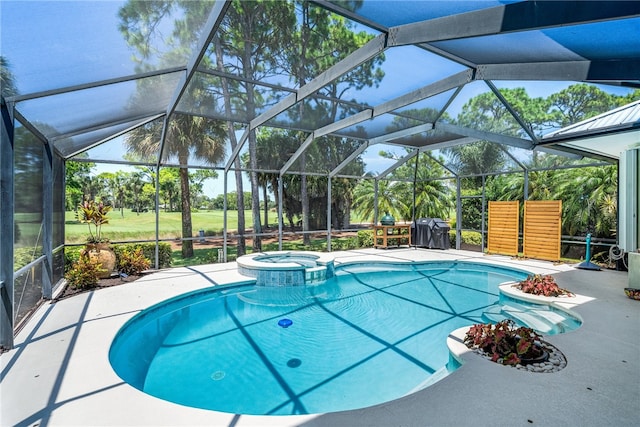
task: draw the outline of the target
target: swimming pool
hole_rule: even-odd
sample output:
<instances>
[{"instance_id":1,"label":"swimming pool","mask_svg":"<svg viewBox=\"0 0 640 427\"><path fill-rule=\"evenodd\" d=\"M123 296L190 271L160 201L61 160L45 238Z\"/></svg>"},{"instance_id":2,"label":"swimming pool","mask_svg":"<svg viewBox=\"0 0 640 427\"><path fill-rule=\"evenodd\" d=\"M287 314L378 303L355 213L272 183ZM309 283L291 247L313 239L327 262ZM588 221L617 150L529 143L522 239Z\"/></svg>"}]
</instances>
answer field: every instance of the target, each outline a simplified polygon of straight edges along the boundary
<instances>
[{"instance_id":1,"label":"swimming pool","mask_svg":"<svg viewBox=\"0 0 640 427\"><path fill-rule=\"evenodd\" d=\"M446 337L450 332L463 326L486 321L485 311L497 316L495 308L500 302L498 284L527 277L525 272L469 262L426 262L417 264L362 263L336 266L335 276L321 284L289 287L240 286L202 290L177 297L145 310L130 320L118 333L111 347L109 358L116 373L125 381L148 394L183 405L238 414L277 415L321 413L366 407L401 397L426 387L457 368L446 347Z\"/></svg>"}]
</instances>

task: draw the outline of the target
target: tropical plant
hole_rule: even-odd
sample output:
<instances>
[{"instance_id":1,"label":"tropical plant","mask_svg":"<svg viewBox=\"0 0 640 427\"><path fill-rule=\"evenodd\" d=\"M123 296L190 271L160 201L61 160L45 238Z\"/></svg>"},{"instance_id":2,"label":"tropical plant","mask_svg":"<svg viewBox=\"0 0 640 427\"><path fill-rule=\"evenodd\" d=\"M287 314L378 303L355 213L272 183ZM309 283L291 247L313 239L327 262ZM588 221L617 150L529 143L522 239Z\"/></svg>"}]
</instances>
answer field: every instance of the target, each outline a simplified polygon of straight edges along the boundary
<instances>
[{"instance_id":1,"label":"tropical plant","mask_svg":"<svg viewBox=\"0 0 640 427\"><path fill-rule=\"evenodd\" d=\"M116 254L116 258L120 258L123 252L127 251L130 252L134 252L140 249L146 259L155 259L156 249L156 243L133 243L131 244L124 244L114 245L113 248ZM158 268L166 268L171 267L172 257L172 249L170 244L165 242L160 242L158 245L158 261L159 263Z\"/></svg>"},{"instance_id":2,"label":"tropical plant","mask_svg":"<svg viewBox=\"0 0 640 427\"><path fill-rule=\"evenodd\" d=\"M571 292L558 286L552 275L546 275L535 274L527 276L527 278L512 286L520 290L525 293L550 297L567 296L574 296Z\"/></svg>"},{"instance_id":3,"label":"tropical plant","mask_svg":"<svg viewBox=\"0 0 640 427\"><path fill-rule=\"evenodd\" d=\"M135 275L149 269L151 263L144 255L142 248L138 247L139 248L123 249L118 255L117 267L118 271L128 275Z\"/></svg>"},{"instance_id":4,"label":"tropical plant","mask_svg":"<svg viewBox=\"0 0 640 427\"><path fill-rule=\"evenodd\" d=\"M388 212L398 219L402 218L406 219L405 214L411 210L411 200L406 200L400 197L401 193L399 190L400 183L396 181L381 180L377 181L378 207L379 217L382 212ZM375 201L376 185L373 179L363 179L354 190L354 202L353 200L354 211L362 218L369 218L373 219L375 208Z\"/></svg>"},{"instance_id":5,"label":"tropical plant","mask_svg":"<svg viewBox=\"0 0 640 427\"><path fill-rule=\"evenodd\" d=\"M69 286L82 289L93 287L97 285L99 281L99 277L105 270L103 269L101 261L97 258L92 258L86 255L81 255L64 276Z\"/></svg>"},{"instance_id":6,"label":"tropical plant","mask_svg":"<svg viewBox=\"0 0 640 427\"><path fill-rule=\"evenodd\" d=\"M469 331L465 335L464 342L469 348L478 349L490 356L491 361L506 365L528 364L528 360L536 359L544 355L545 350L543 349L540 336L533 329L526 327L516 327L514 320L506 319L495 324L476 324L470 327Z\"/></svg>"},{"instance_id":7,"label":"tropical plant","mask_svg":"<svg viewBox=\"0 0 640 427\"><path fill-rule=\"evenodd\" d=\"M102 202L97 202L94 200L86 200L78 206L79 210L77 215L80 222L88 224L89 236L87 239L87 243L99 243L108 242L108 239L104 238L102 234L102 226L109 223L107 215L112 208Z\"/></svg>"},{"instance_id":8,"label":"tropical plant","mask_svg":"<svg viewBox=\"0 0 640 427\"><path fill-rule=\"evenodd\" d=\"M571 169L563 172L556 191L554 197L563 201L563 232L572 235L584 235L591 233L600 236L610 236L615 226L617 211L615 200L617 196L617 168L613 166L595 167L577 169Z\"/></svg>"}]
</instances>

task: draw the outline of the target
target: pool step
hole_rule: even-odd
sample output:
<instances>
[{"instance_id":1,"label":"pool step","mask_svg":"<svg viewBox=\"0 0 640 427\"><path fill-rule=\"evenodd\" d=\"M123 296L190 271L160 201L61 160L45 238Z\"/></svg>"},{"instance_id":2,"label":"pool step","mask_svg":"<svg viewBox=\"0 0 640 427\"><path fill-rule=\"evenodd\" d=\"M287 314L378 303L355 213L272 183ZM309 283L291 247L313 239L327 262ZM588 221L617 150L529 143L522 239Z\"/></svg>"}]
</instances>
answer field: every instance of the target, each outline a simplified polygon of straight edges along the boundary
<instances>
[{"instance_id":1,"label":"pool step","mask_svg":"<svg viewBox=\"0 0 640 427\"><path fill-rule=\"evenodd\" d=\"M547 311L529 308L516 303L502 304L502 312L507 316L516 320L517 320L540 333L546 335L555 333L555 323L546 317Z\"/></svg>"},{"instance_id":2,"label":"pool step","mask_svg":"<svg viewBox=\"0 0 640 427\"><path fill-rule=\"evenodd\" d=\"M523 324L533 329L542 334L547 335L562 333L567 330L575 328L574 321L561 312L550 309L546 307L538 307L522 305L512 301L498 303L483 312L483 317L492 322L497 322L505 319L505 318L514 320L519 324Z\"/></svg>"}]
</instances>

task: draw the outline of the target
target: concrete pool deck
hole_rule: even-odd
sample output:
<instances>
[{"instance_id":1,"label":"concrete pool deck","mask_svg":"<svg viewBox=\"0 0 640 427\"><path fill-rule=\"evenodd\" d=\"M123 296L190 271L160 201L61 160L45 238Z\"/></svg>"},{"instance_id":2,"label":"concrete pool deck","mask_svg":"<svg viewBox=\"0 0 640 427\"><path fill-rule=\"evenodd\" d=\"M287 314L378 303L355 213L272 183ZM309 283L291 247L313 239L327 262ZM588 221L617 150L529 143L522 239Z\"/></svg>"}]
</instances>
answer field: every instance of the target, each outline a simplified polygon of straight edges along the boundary
<instances>
[{"instance_id":1,"label":"concrete pool deck","mask_svg":"<svg viewBox=\"0 0 640 427\"><path fill-rule=\"evenodd\" d=\"M195 409L173 404L147 395L124 383L112 370L108 360L109 345L120 327L139 311L165 299L196 289L236 282L245 277L238 275L235 263L216 264L159 271L133 282L79 295L52 304L44 303L16 338L15 348L1 355L0 418L1 426L275 426L527 426L531 425L554 426L634 426L640 423L640 302L628 299L622 290L627 286L627 272L578 270L571 266L531 260L516 260L502 256L484 256L480 253L450 250L399 249L387 250L367 249L334 253L337 264L359 260L391 260L404 261L441 260L466 260L493 263L555 276L559 285L585 297L585 302L573 308L585 321L577 331L544 338L565 353L568 363L562 371L554 373L529 373L491 363L471 352L464 356L465 364L455 372L429 387L406 397L369 408L336 413L299 416L250 416Z\"/></svg>"}]
</instances>

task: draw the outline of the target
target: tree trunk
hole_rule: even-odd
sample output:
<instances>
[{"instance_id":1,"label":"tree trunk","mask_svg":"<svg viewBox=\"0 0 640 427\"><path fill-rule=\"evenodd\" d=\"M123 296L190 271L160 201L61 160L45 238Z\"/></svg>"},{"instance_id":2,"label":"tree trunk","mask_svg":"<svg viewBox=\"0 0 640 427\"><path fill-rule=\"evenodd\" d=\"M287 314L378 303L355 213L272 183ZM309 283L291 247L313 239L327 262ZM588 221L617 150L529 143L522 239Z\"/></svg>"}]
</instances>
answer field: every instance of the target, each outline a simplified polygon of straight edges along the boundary
<instances>
[{"instance_id":1,"label":"tree trunk","mask_svg":"<svg viewBox=\"0 0 640 427\"><path fill-rule=\"evenodd\" d=\"M301 63L299 64L298 73L299 84L302 88L306 83L306 49L309 37L310 27L310 7L309 2L305 1L302 4L302 20L300 52ZM301 154L300 159L301 171L303 175L301 177L301 191L302 219L303 245L311 245L311 240L310 235L306 233L309 229L309 219L310 212L309 199L307 185L307 178L305 174L306 170L306 151ZM301 113L301 117L304 117L304 103L300 103Z\"/></svg>"},{"instance_id":2,"label":"tree trunk","mask_svg":"<svg viewBox=\"0 0 640 427\"><path fill-rule=\"evenodd\" d=\"M237 225L240 236L238 239L237 250L237 257L246 254L246 239L244 235L246 227L245 213L244 196L242 177L242 172L240 169L240 160L238 156L234 162L235 168L236 192L238 215Z\"/></svg>"},{"instance_id":3,"label":"tree trunk","mask_svg":"<svg viewBox=\"0 0 640 427\"><path fill-rule=\"evenodd\" d=\"M187 168L180 168L179 174L180 174L181 187L182 215L182 234L183 238L193 238L191 212L190 201L189 178L189 173ZM193 240L183 240L182 245L182 258L192 258L194 254L193 251Z\"/></svg>"},{"instance_id":4,"label":"tree trunk","mask_svg":"<svg viewBox=\"0 0 640 427\"><path fill-rule=\"evenodd\" d=\"M345 197L344 200L344 205L343 218L342 225L343 229L349 229L350 227L350 220L351 202L351 198L349 197Z\"/></svg>"},{"instance_id":5,"label":"tree trunk","mask_svg":"<svg viewBox=\"0 0 640 427\"><path fill-rule=\"evenodd\" d=\"M250 166L252 170L250 173L252 209L253 233L257 234L262 232L262 229L260 219L260 215L259 186L255 169L257 169L256 142L255 132L251 131L249 138ZM254 252L262 251L261 239L260 235L253 238L253 248Z\"/></svg>"},{"instance_id":6,"label":"tree trunk","mask_svg":"<svg viewBox=\"0 0 640 427\"><path fill-rule=\"evenodd\" d=\"M237 217L237 229L240 234L237 245L237 256L243 256L246 252L246 241L244 235L245 225L243 188L242 179L241 164L238 156L234 161L238 212ZM228 114L232 115L229 87L226 79L221 79L225 110ZM219 39L216 37L213 41L216 51L216 63L217 67L220 71L224 71L223 55ZM235 133L233 122L230 121L226 124L232 152L236 147L238 143Z\"/></svg>"},{"instance_id":7,"label":"tree trunk","mask_svg":"<svg viewBox=\"0 0 640 427\"><path fill-rule=\"evenodd\" d=\"M264 213L264 226L267 227L269 226L269 222L268 213L269 212L268 199L267 185L266 180L263 187L263 193Z\"/></svg>"},{"instance_id":8,"label":"tree trunk","mask_svg":"<svg viewBox=\"0 0 640 427\"><path fill-rule=\"evenodd\" d=\"M301 179L301 193L302 215L302 220L303 242L304 245L311 245L311 239L310 235L305 232L309 231L310 205L307 187L307 176L302 174ZM306 167L306 153L302 153L301 158L301 168L304 174Z\"/></svg>"},{"instance_id":9,"label":"tree trunk","mask_svg":"<svg viewBox=\"0 0 640 427\"><path fill-rule=\"evenodd\" d=\"M256 146L257 144L255 130L251 130L249 134L249 161L252 209L253 233L256 234L261 233L259 198L259 187L256 169L258 168ZM252 54L251 49L251 44L247 43L245 45L243 62L244 66L244 75L249 79L252 75L250 68ZM247 83L247 111L252 117L255 111L254 89L253 84ZM261 237L255 235L252 246L255 253L262 250L261 241Z\"/></svg>"}]
</instances>

